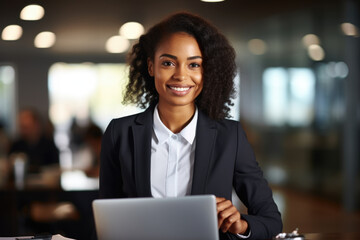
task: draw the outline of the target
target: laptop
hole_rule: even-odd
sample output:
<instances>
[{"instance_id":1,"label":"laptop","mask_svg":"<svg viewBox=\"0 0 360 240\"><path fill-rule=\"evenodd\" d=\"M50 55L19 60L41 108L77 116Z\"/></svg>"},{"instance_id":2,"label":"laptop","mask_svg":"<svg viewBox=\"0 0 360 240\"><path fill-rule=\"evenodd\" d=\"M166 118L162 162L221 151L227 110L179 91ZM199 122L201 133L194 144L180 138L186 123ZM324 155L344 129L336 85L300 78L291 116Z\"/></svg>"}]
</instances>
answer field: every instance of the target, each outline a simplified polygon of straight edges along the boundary
<instances>
[{"instance_id":1,"label":"laptop","mask_svg":"<svg viewBox=\"0 0 360 240\"><path fill-rule=\"evenodd\" d=\"M212 240L218 240L219 236L217 222L217 213L215 196L211 195L201 195L197 196L192 196L165 198L137 198L115 199L99 199L93 201L93 208L97 235L99 240L166 240L197 240L201 239Z\"/></svg>"}]
</instances>

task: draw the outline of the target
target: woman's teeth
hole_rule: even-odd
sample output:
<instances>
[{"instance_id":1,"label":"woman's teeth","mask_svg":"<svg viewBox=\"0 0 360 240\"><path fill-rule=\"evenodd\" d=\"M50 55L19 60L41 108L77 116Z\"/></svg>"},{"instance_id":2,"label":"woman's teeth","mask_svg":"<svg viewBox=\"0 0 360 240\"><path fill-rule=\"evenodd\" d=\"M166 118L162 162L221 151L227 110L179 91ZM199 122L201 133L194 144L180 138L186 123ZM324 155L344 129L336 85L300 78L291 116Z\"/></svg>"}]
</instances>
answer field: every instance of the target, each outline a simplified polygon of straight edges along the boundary
<instances>
[{"instance_id":1,"label":"woman's teeth","mask_svg":"<svg viewBox=\"0 0 360 240\"><path fill-rule=\"evenodd\" d=\"M190 87L171 87L170 85L170 88L176 91L186 91L190 89Z\"/></svg>"}]
</instances>

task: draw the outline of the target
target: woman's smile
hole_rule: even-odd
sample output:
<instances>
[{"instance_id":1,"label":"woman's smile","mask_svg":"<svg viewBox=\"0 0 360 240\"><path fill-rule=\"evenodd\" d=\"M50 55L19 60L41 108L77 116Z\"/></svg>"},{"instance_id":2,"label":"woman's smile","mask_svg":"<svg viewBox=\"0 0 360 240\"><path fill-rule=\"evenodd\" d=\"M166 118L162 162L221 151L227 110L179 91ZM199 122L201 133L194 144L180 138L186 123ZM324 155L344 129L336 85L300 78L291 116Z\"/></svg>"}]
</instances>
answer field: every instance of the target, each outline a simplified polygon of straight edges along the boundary
<instances>
[{"instance_id":1,"label":"woman's smile","mask_svg":"<svg viewBox=\"0 0 360 240\"><path fill-rule=\"evenodd\" d=\"M171 91L174 94L178 96L183 96L189 93L191 88L193 87L189 86L183 86L171 85L167 85L167 86Z\"/></svg>"}]
</instances>

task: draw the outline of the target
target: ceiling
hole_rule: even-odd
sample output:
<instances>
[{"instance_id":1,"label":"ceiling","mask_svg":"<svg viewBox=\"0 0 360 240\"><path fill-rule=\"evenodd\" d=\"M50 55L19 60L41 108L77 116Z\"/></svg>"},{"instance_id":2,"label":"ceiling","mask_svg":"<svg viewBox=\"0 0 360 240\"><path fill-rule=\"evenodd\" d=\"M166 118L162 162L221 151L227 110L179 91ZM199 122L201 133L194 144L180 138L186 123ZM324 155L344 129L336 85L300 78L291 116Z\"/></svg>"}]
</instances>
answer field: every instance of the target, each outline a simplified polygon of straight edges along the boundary
<instances>
[{"instance_id":1,"label":"ceiling","mask_svg":"<svg viewBox=\"0 0 360 240\"><path fill-rule=\"evenodd\" d=\"M290 14L296 11L315 8L327 1L295 0L259 0L255 1L247 0L229 0L219 3L205 3L198 0L183 0L179 1L171 0L104 0L100 1L94 0L42 0L0 0L0 30L11 24L17 24L23 27L23 37L16 41L6 41L0 40L0 58L6 56L38 54L67 55L82 55L105 56L110 54L105 51L105 43L108 38L117 34L120 27L124 22L135 21L142 23L146 29L166 16L174 12L184 10L199 14L214 23L226 36L241 37L244 28L278 14ZM35 3L42 5L45 10L45 17L38 21L24 21L19 18L20 11L24 6ZM36 49L33 45L34 38L40 31L53 31L57 37L55 45L49 49Z\"/></svg>"}]
</instances>

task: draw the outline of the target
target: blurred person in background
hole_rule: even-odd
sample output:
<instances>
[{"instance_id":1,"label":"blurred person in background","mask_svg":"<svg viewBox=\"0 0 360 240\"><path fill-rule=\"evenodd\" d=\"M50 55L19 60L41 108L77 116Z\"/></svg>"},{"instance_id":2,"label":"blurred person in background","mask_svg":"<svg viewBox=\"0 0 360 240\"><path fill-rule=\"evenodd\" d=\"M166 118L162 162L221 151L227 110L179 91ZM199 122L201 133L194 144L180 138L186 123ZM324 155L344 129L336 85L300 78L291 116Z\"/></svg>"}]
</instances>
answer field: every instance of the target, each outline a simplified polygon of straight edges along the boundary
<instances>
[{"instance_id":1,"label":"blurred person in background","mask_svg":"<svg viewBox=\"0 0 360 240\"><path fill-rule=\"evenodd\" d=\"M4 122L3 122L0 117L0 158L6 156L7 152L8 154L9 143L9 139L7 134L5 130L5 126Z\"/></svg>"},{"instance_id":2,"label":"blurred person in background","mask_svg":"<svg viewBox=\"0 0 360 240\"><path fill-rule=\"evenodd\" d=\"M101 128L95 124L94 123L90 123L90 125L86 128L85 133L85 142L91 152L91 166L84 170L88 177L97 177L99 176L100 164L100 160L101 144L103 132Z\"/></svg>"},{"instance_id":3,"label":"blurred person in background","mask_svg":"<svg viewBox=\"0 0 360 240\"><path fill-rule=\"evenodd\" d=\"M59 165L59 151L55 144L51 134L50 135L45 131L45 127L39 113L33 109L24 109L19 113L18 118L18 129L19 133L17 138L10 145L10 149L9 154L24 154L26 158L27 162L27 171L30 173L38 173L43 166L55 165Z\"/></svg>"},{"instance_id":4,"label":"blurred person in background","mask_svg":"<svg viewBox=\"0 0 360 240\"><path fill-rule=\"evenodd\" d=\"M9 148L9 138L5 130L5 125L1 119L0 117L0 188L4 185L6 184L8 174L9 170L9 165L7 160L7 156Z\"/></svg>"},{"instance_id":5,"label":"blurred person in background","mask_svg":"<svg viewBox=\"0 0 360 240\"><path fill-rule=\"evenodd\" d=\"M100 160L101 140L102 140L103 130L94 122L90 118L90 121L85 125L81 126L77 124L75 120L73 122L71 127L70 136L70 147L72 152L73 164L73 169L80 170L84 172L88 177L99 177Z\"/></svg>"}]
</instances>

